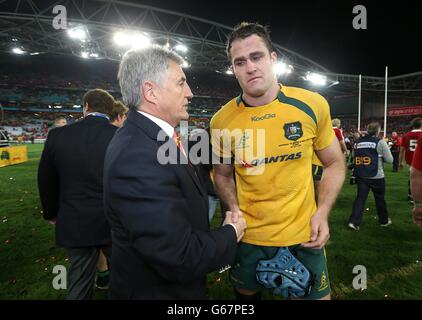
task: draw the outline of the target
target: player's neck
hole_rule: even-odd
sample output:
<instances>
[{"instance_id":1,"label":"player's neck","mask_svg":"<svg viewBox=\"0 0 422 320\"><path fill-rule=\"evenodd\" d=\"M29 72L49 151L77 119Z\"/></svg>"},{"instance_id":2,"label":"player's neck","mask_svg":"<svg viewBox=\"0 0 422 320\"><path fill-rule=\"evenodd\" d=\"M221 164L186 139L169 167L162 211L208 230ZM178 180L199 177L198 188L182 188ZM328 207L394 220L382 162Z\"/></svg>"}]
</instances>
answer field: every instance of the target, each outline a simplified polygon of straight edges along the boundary
<instances>
[{"instance_id":1,"label":"player's neck","mask_svg":"<svg viewBox=\"0 0 422 320\"><path fill-rule=\"evenodd\" d=\"M242 98L245 103L250 106L261 106L266 105L272 102L277 96L280 90L280 84L276 83L268 90L262 95L258 97L251 96L244 92L242 95Z\"/></svg>"}]
</instances>

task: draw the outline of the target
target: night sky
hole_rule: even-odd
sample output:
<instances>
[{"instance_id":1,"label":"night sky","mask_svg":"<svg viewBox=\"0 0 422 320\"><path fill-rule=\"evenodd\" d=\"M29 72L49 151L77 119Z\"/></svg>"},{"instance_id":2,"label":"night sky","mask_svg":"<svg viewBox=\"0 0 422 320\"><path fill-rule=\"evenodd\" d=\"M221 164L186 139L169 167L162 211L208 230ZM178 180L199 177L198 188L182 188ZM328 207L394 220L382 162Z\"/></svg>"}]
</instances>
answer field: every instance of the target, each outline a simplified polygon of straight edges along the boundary
<instances>
[{"instance_id":1,"label":"night sky","mask_svg":"<svg viewBox=\"0 0 422 320\"><path fill-rule=\"evenodd\" d=\"M232 27L242 21L255 21L270 27L272 34L273 41L310 59L324 66L332 72L339 73L372 76L384 76L385 66L389 66L389 76L392 76L422 71L422 49L420 44L422 40L422 9L418 8L417 1L402 0L393 4L385 1L351 1L345 0L329 1L325 0L307 1L293 0L289 1L281 0L207 0L124 0L187 14L217 22ZM367 10L367 30L355 30L351 24L355 16L352 12L354 5L364 5ZM0 59L0 65L7 64L14 58L9 56L5 59Z\"/></svg>"},{"instance_id":2,"label":"night sky","mask_svg":"<svg viewBox=\"0 0 422 320\"><path fill-rule=\"evenodd\" d=\"M421 10L417 5L417 1L400 1L395 3L376 1L345 1L341 0L333 1L268 1L264 0L226 1L217 0L207 1L179 0L175 1L151 0L143 0L138 2L166 9L193 15L231 26L243 21L255 21L269 25L272 31L273 41L299 53L317 62L334 72L378 76L384 76L385 65L389 66L391 76L422 71L422 54L420 43L422 39L422 27ZM351 24L355 15L351 12L355 5L364 5L367 10L368 30L355 30Z\"/></svg>"}]
</instances>

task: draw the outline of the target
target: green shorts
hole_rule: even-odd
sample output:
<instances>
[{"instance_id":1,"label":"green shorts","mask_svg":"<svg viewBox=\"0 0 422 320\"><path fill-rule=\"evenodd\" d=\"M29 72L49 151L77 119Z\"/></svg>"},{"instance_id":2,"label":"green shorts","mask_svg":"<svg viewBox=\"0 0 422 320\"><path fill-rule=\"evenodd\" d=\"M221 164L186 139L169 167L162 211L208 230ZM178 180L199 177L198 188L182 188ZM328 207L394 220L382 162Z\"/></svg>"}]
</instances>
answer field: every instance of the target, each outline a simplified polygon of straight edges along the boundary
<instances>
[{"instance_id":1,"label":"green shorts","mask_svg":"<svg viewBox=\"0 0 422 320\"><path fill-rule=\"evenodd\" d=\"M320 181L322 177L323 171L323 167L321 166L316 165L312 164L312 168L313 180L316 181Z\"/></svg>"},{"instance_id":2,"label":"green shorts","mask_svg":"<svg viewBox=\"0 0 422 320\"><path fill-rule=\"evenodd\" d=\"M247 291L258 292L266 289L256 281L256 269L258 261L262 259L267 260L273 258L279 247L257 246L240 242L237 249L236 260L230 272L230 280L234 288L249 290ZM331 291L327 266L325 253L325 249L314 249L304 248L300 245L289 246L289 248L292 254L301 262L305 265L310 272L313 279L313 284L309 295L304 299L316 300L327 296Z\"/></svg>"}]
</instances>

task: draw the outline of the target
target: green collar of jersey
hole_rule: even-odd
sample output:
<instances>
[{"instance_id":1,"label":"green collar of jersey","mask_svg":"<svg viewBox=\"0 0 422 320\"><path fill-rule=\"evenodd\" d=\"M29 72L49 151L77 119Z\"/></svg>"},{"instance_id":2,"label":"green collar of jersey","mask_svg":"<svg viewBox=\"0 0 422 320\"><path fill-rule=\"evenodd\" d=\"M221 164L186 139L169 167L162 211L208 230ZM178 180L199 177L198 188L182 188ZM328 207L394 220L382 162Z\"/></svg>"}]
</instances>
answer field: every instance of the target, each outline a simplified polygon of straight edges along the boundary
<instances>
[{"instance_id":1,"label":"green collar of jersey","mask_svg":"<svg viewBox=\"0 0 422 320\"><path fill-rule=\"evenodd\" d=\"M241 93L236 99L237 106L240 106L240 103L244 102L243 103L245 107L255 107L248 104L243 100L242 95ZM280 88L280 90L277 96L273 101L277 99L280 101L281 101L280 99L280 95L283 94L281 90L283 85L279 84Z\"/></svg>"},{"instance_id":2,"label":"green collar of jersey","mask_svg":"<svg viewBox=\"0 0 422 320\"><path fill-rule=\"evenodd\" d=\"M276 99L278 99L281 103L288 104L297 108L305 113L310 117L312 118L315 123L316 125L317 123L317 119L315 114L313 110L305 103L304 102L297 99L291 97L287 97L282 91L282 86L280 83L280 90L277 95ZM240 94L236 99L237 106L240 106L240 103L244 102L243 103L245 107L254 107L249 105L242 99L242 94Z\"/></svg>"},{"instance_id":3,"label":"green collar of jersey","mask_svg":"<svg viewBox=\"0 0 422 320\"><path fill-rule=\"evenodd\" d=\"M312 118L316 125L318 124L316 116L313 110L307 104L300 100L291 97L287 97L282 91L280 91L277 98L281 102L295 107L307 114L308 116Z\"/></svg>"}]
</instances>

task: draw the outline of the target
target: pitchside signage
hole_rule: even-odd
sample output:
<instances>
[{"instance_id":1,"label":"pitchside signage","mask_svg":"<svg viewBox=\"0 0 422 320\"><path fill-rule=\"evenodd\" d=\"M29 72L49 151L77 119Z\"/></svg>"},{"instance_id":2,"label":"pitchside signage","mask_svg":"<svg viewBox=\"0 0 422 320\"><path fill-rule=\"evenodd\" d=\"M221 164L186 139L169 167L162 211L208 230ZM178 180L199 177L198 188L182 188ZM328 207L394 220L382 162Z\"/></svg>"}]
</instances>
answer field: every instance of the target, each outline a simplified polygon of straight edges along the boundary
<instances>
[{"instance_id":1,"label":"pitchside signage","mask_svg":"<svg viewBox=\"0 0 422 320\"><path fill-rule=\"evenodd\" d=\"M28 161L28 156L27 147L25 146L15 146L13 147L8 147L0 148L0 167L5 167L11 165L22 163Z\"/></svg>"},{"instance_id":2,"label":"pitchside signage","mask_svg":"<svg viewBox=\"0 0 422 320\"><path fill-rule=\"evenodd\" d=\"M390 107L388 110L388 116L406 116L415 115L417 116L422 114L422 105L418 105L420 106L416 106L396 107Z\"/></svg>"}]
</instances>

